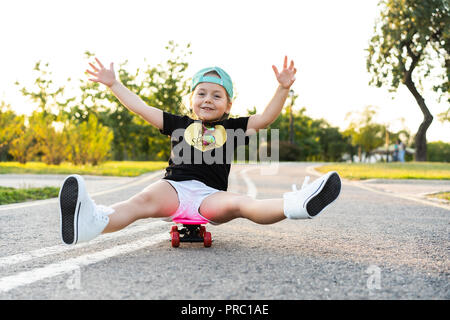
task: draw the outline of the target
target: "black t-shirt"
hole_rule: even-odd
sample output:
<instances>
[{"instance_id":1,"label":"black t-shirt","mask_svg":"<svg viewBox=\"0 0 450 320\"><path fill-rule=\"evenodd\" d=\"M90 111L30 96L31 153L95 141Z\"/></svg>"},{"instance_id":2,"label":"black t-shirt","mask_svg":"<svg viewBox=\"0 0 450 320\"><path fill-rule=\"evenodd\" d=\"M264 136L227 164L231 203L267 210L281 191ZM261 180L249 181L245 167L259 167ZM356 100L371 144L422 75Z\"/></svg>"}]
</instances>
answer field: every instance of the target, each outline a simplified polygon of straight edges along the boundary
<instances>
[{"instance_id":1,"label":"black t-shirt","mask_svg":"<svg viewBox=\"0 0 450 320\"><path fill-rule=\"evenodd\" d=\"M160 132L171 137L171 154L164 178L165 179L177 181L194 180L198 180L215 189L226 191L228 186L228 178L236 147L248 144L249 140L245 135L246 130L249 117L244 117L234 118L208 123L204 123L200 120L194 120L186 116L180 116L165 112L163 114L163 128Z\"/></svg>"}]
</instances>

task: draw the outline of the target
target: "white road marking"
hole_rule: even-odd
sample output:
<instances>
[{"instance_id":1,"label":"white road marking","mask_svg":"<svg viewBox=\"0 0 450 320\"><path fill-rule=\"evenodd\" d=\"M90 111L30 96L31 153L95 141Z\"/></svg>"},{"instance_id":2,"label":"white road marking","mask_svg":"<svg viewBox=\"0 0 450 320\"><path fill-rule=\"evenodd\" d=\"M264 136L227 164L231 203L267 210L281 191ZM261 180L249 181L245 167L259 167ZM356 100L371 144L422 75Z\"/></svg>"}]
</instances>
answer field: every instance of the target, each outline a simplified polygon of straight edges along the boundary
<instances>
[{"instance_id":1,"label":"white road marking","mask_svg":"<svg viewBox=\"0 0 450 320\"><path fill-rule=\"evenodd\" d=\"M419 203L436 207L448 210L450 210L448 206L443 205L429 201L417 198L411 197L412 196L396 193L383 191L375 189L358 182L354 181L349 181L341 178L342 184L354 186L369 191L380 194L398 198L408 200L414 201ZM316 171L315 167L321 166L318 164L316 165L310 166L305 169L310 174L320 176L323 174Z\"/></svg>"},{"instance_id":2,"label":"white road marking","mask_svg":"<svg viewBox=\"0 0 450 320\"><path fill-rule=\"evenodd\" d=\"M240 171L240 174L247 186L247 195L255 199L256 199L257 193L257 189L255 185L252 180L248 177L246 173L251 170L258 169L257 167L253 168L248 168Z\"/></svg>"},{"instance_id":3,"label":"white road marking","mask_svg":"<svg viewBox=\"0 0 450 320\"><path fill-rule=\"evenodd\" d=\"M153 179L159 175L160 175L164 172L161 170L142 178L138 178L137 180L125 184L118 187L90 194L91 197L94 197L110 193L119 191L130 187ZM51 199L34 201L26 203L6 205L0 205L0 212L15 209L25 208L34 206L51 204L59 202L57 198ZM11 212L7 212L2 215L10 213Z\"/></svg>"},{"instance_id":4,"label":"white road marking","mask_svg":"<svg viewBox=\"0 0 450 320\"><path fill-rule=\"evenodd\" d=\"M448 210L450 210L450 208L447 206L432 202L412 197L407 195L389 192L379 190L369 187L357 182L348 182L349 185L351 185L376 193L380 194L394 197L403 199L408 200L414 201L419 203L436 207Z\"/></svg>"},{"instance_id":5,"label":"white road marking","mask_svg":"<svg viewBox=\"0 0 450 320\"><path fill-rule=\"evenodd\" d=\"M139 250L156 244L169 239L169 233L167 232L148 237L126 244L118 246L95 253L88 254L56 263L50 264L44 267L23 272L10 276L0 278L0 292L6 292L21 286L27 285L42 280L60 275L77 270L81 267L97 263L101 261L109 258Z\"/></svg>"},{"instance_id":6,"label":"white road marking","mask_svg":"<svg viewBox=\"0 0 450 320\"><path fill-rule=\"evenodd\" d=\"M165 221L160 220L158 221L150 222L146 224L127 228L113 233L102 235L91 241L70 246L63 244L39 249L28 252L21 253L9 256L0 257L0 268L7 266L25 262L34 259L56 254L62 253L97 244L107 241L110 241L120 237L123 237L150 230L169 223Z\"/></svg>"}]
</instances>

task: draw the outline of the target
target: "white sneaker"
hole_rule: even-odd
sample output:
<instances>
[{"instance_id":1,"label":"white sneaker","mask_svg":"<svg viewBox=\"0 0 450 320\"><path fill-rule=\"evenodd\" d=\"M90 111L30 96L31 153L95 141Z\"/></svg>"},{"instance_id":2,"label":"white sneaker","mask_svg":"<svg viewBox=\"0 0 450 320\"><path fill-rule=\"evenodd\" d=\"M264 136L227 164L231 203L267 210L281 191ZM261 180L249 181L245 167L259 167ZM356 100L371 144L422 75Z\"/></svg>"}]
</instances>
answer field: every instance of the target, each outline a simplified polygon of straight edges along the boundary
<instances>
[{"instance_id":1,"label":"white sneaker","mask_svg":"<svg viewBox=\"0 0 450 320\"><path fill-rule=\"evenodd\" d=\"M88 241L101 234L109 222L108 215L115 211L109 207L95 205L95 203L89 196L86 190L84 180L80 175L71 175L65 179L59 193L61 239L66 244L75 244L79 242Z\"/></svg>"},{"instance_id":2,"label":"white sneaker","mask_svg":"<svg viewBox=\"0 0 450 320\"><path fill-rule=\"evenodd\" d=\"M340 193L341 187L341 181L339 176L336 171L331 171L316 180L310 184L308 184L309 177L306 177L301 190L296 189L295 185L293 185L293 191L285 193L283 196L284 200L284 213L287 218L294 219L306 219L315 217L325 209L329 205L337 199Z\"/></svg>"}]
</instances>

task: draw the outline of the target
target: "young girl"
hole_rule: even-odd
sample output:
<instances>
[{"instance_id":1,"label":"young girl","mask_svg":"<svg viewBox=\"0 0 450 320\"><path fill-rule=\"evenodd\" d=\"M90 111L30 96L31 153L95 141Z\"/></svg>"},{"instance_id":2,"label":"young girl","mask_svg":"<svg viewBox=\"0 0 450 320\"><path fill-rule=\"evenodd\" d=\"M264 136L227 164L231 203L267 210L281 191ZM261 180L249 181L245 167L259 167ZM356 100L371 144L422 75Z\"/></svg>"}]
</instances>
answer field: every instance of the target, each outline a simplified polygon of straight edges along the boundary
<instances>
[{"instance_id":1,"label":"young girl","mask_svg":"<svg viewBox=\"0 0 450 320\"><path fill-rule=\"evenodd\" d=\"M229 150L239 139L229 133L240 131L249 135L270 125L279 115L288 95L289 90L295 79L296 69L292 60L289 65L286 57L281 71L272 65L279 86L263 113L232 119L228 118L232 106L233 90L231 78L225 71L218 67L203 69L193 76L190 99L190 107L194 117L174 115L147 105L137 96L116 80L113 64L107 70L96 57L97 65L89 63L92 69L86 71L94 77L89 80L106 85L122 103L126 107L160 130L162 134L171 136L172 152L164 178L146 187L143 191L127 200L108 207L95 204L87 193L83 178L77 174L65 178L59 195L62 241L68 245L90 240L101 234L120 230L138 219L149 218L161 218L182 220L187 219L204 223L221 224L236 218L246 218L258 224L273 224L286 218L295 219L313 218L337 198L340 192L341 182L337 172L330 172L308 185L304 183L302 189L284 193L283 198L259 200L248 196L227 191L231 159ZM211 158L223 160L210 162Z\"/></svg>"}]
</instances>

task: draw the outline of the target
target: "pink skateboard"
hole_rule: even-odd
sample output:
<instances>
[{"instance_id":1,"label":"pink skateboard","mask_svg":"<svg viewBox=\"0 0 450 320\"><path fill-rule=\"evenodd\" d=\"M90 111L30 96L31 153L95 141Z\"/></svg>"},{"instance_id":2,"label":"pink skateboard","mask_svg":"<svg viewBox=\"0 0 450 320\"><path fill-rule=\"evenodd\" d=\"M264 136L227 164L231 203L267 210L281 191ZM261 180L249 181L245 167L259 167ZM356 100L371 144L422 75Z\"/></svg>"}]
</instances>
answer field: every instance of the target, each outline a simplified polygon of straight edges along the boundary
<instances>
[{"instance_id":1,"label":"pink skateboard","mask_svg":"<svg viewBox=\"0 0 450 320\"><path fill-rule=\"evenodd\" d=\"M173 221L177 223L182 223L184 227L179 230L177 226L172 226L170 233L171 235L171 243L173 248L179 247L180 242L203 242L205 247L210 247L212 243L212 238L210 232L206 232L206 227L202 224L206 224L208 222L201 222L192 220L184 219L174 219ZM182 237L179 237L181 233Z\"/></svg>"}]
</instances>

